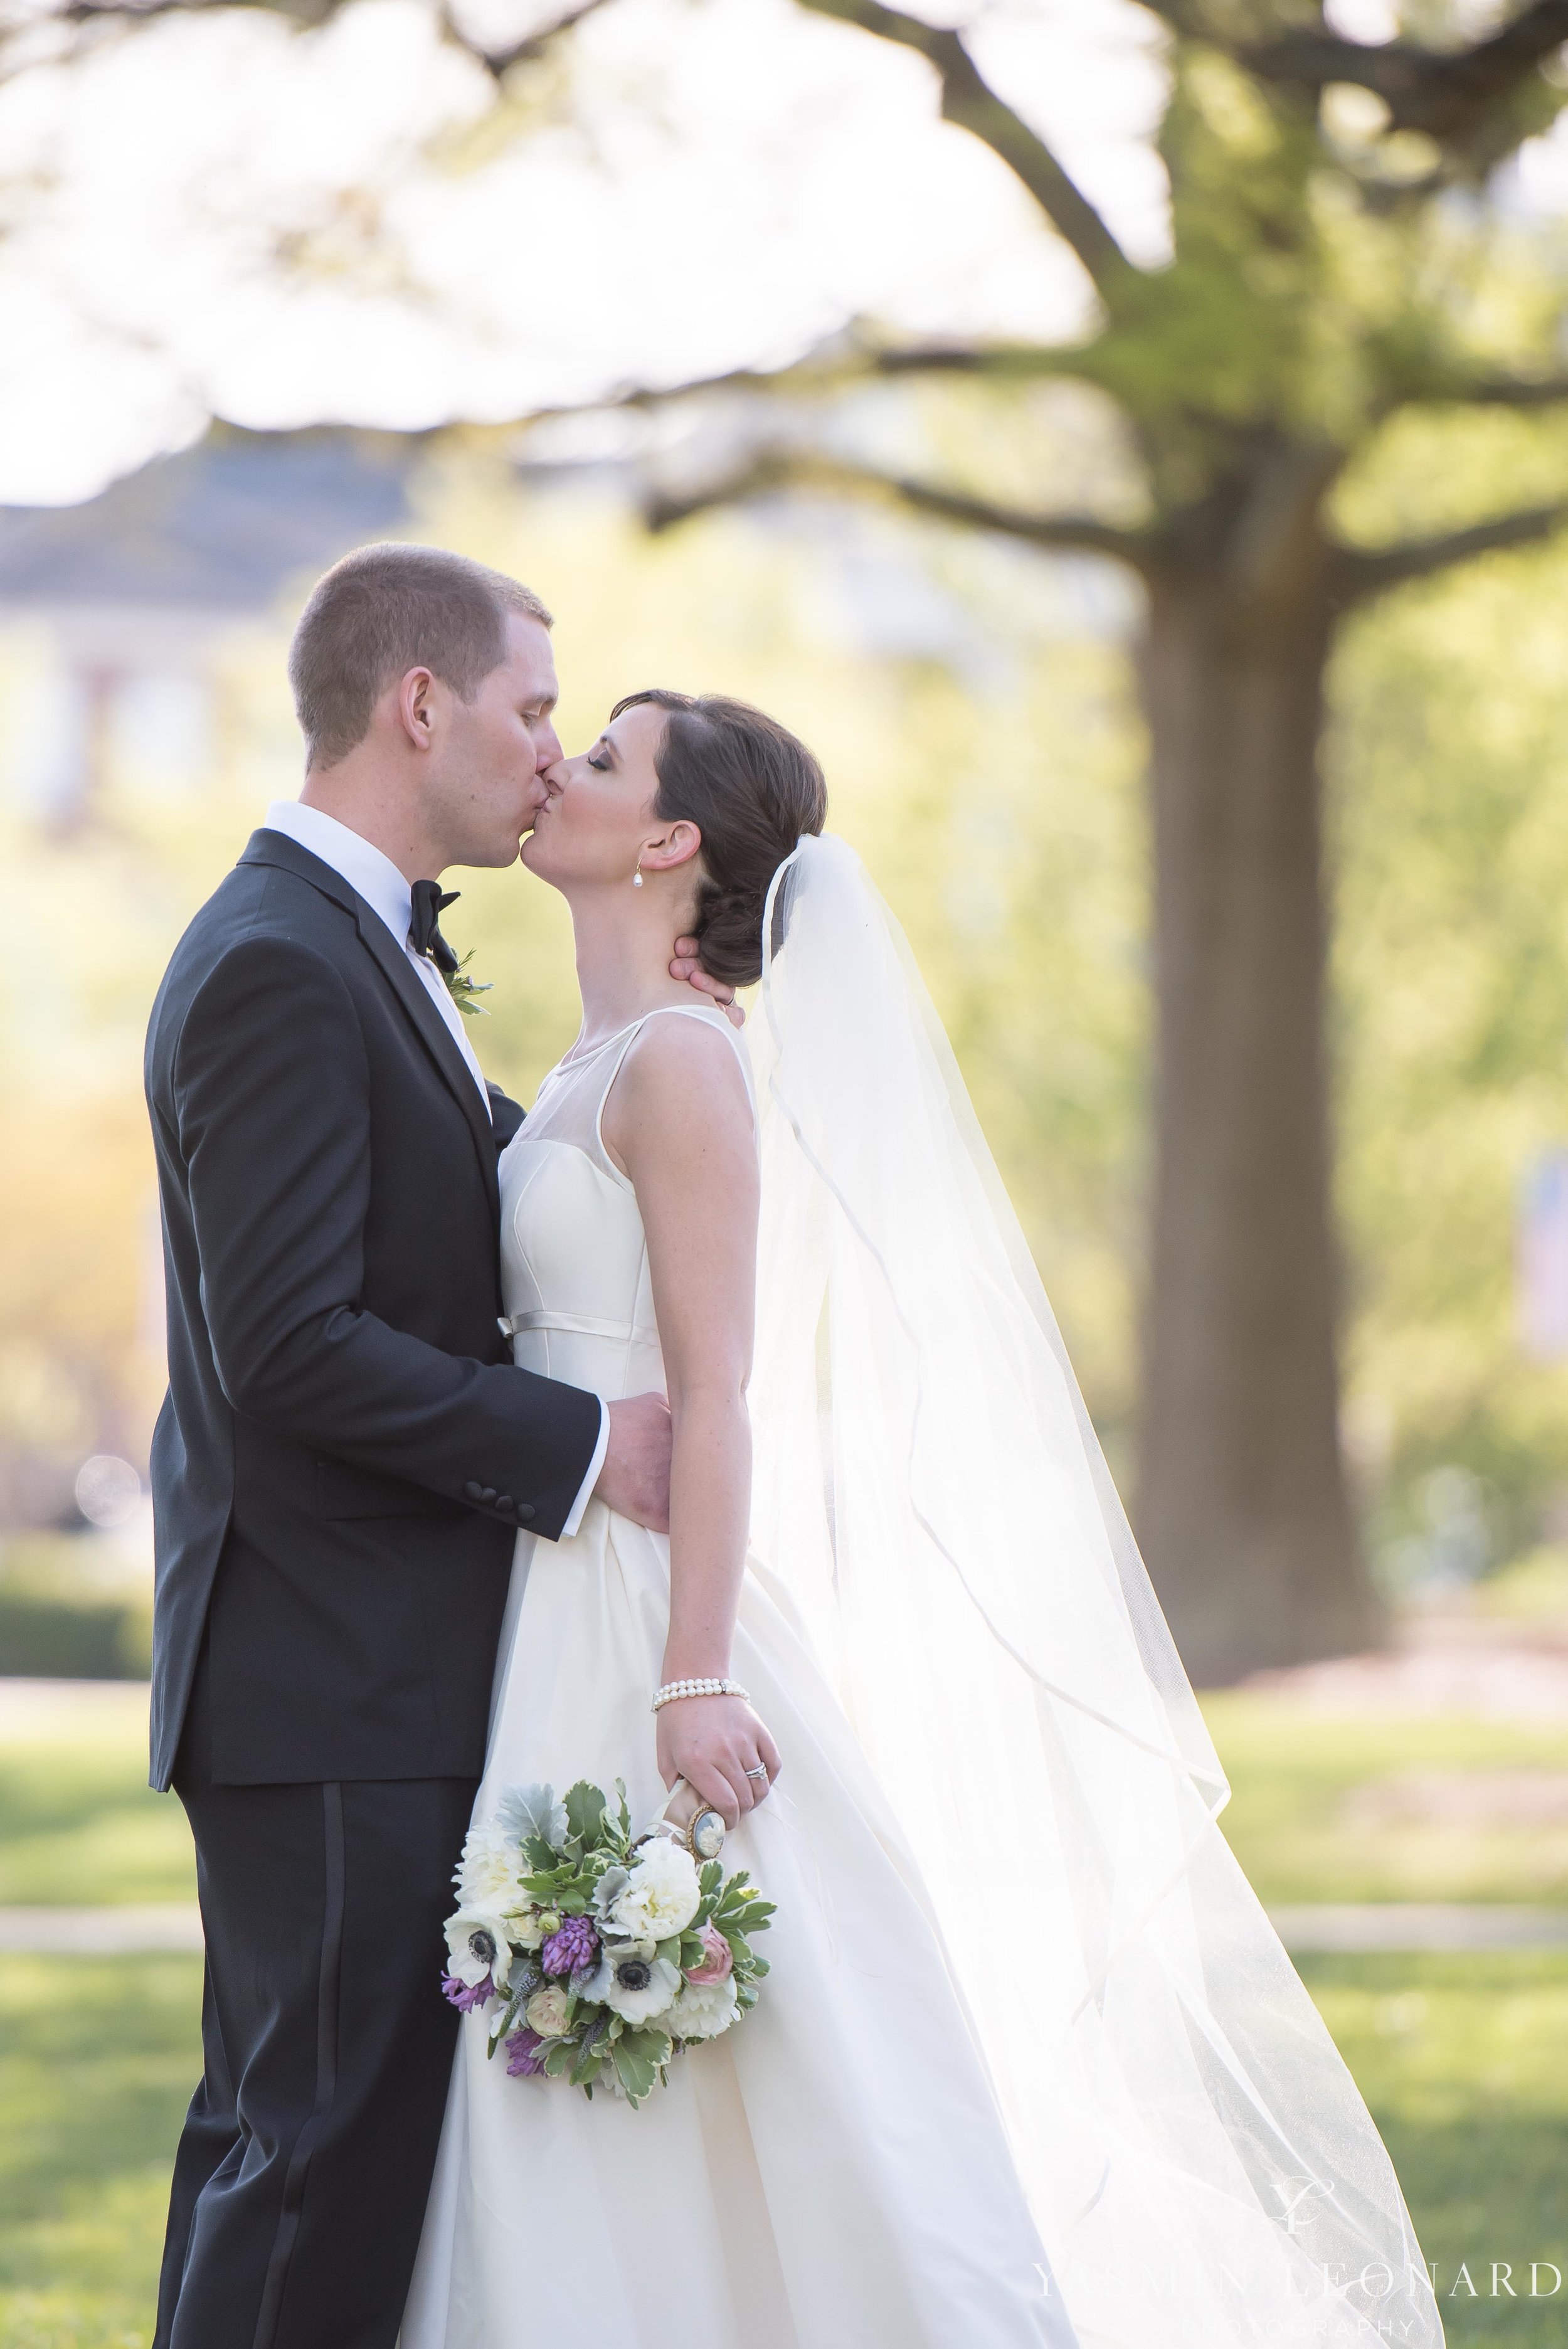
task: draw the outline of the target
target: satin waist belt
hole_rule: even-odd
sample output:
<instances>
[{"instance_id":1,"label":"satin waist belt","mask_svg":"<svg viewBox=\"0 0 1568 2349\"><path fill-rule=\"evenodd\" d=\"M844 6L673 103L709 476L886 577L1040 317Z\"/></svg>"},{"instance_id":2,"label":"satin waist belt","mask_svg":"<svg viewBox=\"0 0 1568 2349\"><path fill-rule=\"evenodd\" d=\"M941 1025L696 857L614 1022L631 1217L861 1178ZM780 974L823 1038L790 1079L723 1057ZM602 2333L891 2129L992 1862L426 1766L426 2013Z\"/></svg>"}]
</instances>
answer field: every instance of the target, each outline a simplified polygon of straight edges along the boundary
<instances>
[{"instance_id":1,"label":"satin waist belt","mask_svg":"<svg viewBox=\"0 0 1568 2349\"><path fill-rule=\"evenodd\" d=\"M597 1337L617 1341L656 1347L660 1340L655 1328L552 1309L534 1309L513 1316L498 1318L498 1327L508 1337L530 1331L547 1330Z\"/></svg>"}]
</instances>

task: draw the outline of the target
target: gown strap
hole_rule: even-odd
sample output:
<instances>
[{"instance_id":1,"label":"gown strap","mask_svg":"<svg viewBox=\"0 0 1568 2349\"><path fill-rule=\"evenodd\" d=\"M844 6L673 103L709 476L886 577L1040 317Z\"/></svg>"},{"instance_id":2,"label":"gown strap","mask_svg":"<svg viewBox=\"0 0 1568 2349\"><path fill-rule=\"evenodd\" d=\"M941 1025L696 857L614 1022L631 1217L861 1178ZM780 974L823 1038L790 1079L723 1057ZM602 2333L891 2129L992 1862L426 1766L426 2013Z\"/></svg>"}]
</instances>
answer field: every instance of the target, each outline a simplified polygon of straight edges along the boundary
<instances>
[{"instance_id":1,"label":"gown strap","mask_svg":"<svg viewBox=\"0 0 1568 2349\"><path fill-rule=\"evenodd\" d=\"M634 1189L629 1180L614 1163L603 1140L602 1123L604 1107L629 1051L650 1019L665 1015L696 1019L708 1029L719 1029L737 1054L751 1107L754 1138L758 1130L758 1106L749 1055L739 1034L721 1012L710 1012L696 1005L667 1004L655 1007L625 1030L607 1065L592 1121L594 1156L602 1170L625 1189Z\"/></svg>"}]
</instances>

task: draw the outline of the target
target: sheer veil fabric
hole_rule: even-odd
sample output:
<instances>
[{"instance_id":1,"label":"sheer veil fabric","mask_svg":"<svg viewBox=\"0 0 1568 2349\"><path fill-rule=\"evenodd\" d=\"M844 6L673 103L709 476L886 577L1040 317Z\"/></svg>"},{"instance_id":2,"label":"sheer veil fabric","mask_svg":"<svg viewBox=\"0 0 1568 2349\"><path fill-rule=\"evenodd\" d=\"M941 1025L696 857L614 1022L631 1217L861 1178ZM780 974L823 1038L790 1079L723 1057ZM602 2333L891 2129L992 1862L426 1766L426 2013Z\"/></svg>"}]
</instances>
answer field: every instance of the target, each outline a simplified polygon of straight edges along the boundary
<instances>
[{"instance_id":1,"label":"sheer veil fabric","mask_svg":"<svg viewBox=\"0 0 1568 2349\"><path fill-rule=\"evenodd\" d=\"M763 1213L752 1413L757 1449L752 1544L790 1591L923 1875L1040 2231L1085 2349L1250 2349L1261 2344L1440 2344L1438 2307L1392 2166L1353 2081L1216 1823L1230 1791L1114 1489L1027 1247L903 935L848 845L829 835L804 839L775 879L765 920L762 999L750 1028L762 1113Z\"/></svg>"}]
</instances>

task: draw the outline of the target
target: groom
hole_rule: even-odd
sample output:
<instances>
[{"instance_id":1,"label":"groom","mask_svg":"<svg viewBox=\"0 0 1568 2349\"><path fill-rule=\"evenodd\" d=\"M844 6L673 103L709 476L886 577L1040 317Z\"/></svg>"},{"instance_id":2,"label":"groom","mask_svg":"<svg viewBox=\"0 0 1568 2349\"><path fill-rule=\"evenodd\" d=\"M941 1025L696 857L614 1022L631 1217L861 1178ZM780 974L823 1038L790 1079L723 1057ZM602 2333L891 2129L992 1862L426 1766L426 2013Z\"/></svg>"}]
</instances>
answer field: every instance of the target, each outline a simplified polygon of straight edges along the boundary
<instances>
[{"instance_id":1,"label":"groom","mask_svg":"<svg viewBox=\"0 0 1568 2349\"><path fill-rule=\"evenodd\" d=\"M278 803L177 947L151 1014L145 1070L160 1176L169 1308L170 1389L152 1444L157 1552L152 1719L152 1783L179 1791L195 1839L206 1949L203 2071L176 2157L155 2349L394 2349L441 2123L457 2018L439 1995L440 1927L484 1754L491 1674L517 1530L553 1539L574 1531L591 1495L658 1530L667 1524L669 1421L659 1396L611 1402L513 1366L500 1330L498 1157L522 1112L482 1076L447 983L456 963L436 925L444 868L511 864L559 755L549 613L518 582L436 549L387 544L350 554L315 586L294 639L289 667L309 757L302 800Z\"/></svg>"}]
</instances>

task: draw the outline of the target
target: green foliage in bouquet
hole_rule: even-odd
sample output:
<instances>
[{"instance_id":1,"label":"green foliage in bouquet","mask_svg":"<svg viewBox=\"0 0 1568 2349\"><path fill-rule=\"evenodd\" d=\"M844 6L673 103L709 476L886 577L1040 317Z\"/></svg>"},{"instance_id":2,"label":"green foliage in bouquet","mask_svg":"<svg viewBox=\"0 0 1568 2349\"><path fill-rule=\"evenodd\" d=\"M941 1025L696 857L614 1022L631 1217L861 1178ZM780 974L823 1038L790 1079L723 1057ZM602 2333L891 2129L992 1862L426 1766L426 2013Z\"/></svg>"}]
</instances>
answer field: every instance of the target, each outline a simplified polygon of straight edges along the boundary
<instances>
[{"instance_id":1,"label":"green foliage in bouquet","mask_svg":"<svg viewBox=\"0 0 1568 2349\"><path fill-rule=\"evenodd\" d=\"M756 2003L767 1964L752 1945L775 1911L742 1869L727 1877L717 1859L699 1865L684 1839L663 1825L634 1839L624 1783L616 1780L614 1807L599 1787L579 1781L559 1801L548 1785L508 1789L490 1819L469 1831L457 1880L461 1906L446 1927L450 1955L445 1994L465 2013L488 2008L488 2053L505 2047L510 2075L567 2080L591 2096L599 2085L634 2106L664 2081L675 2053L727 2030Z\"/></svg>"}]
</instances>

